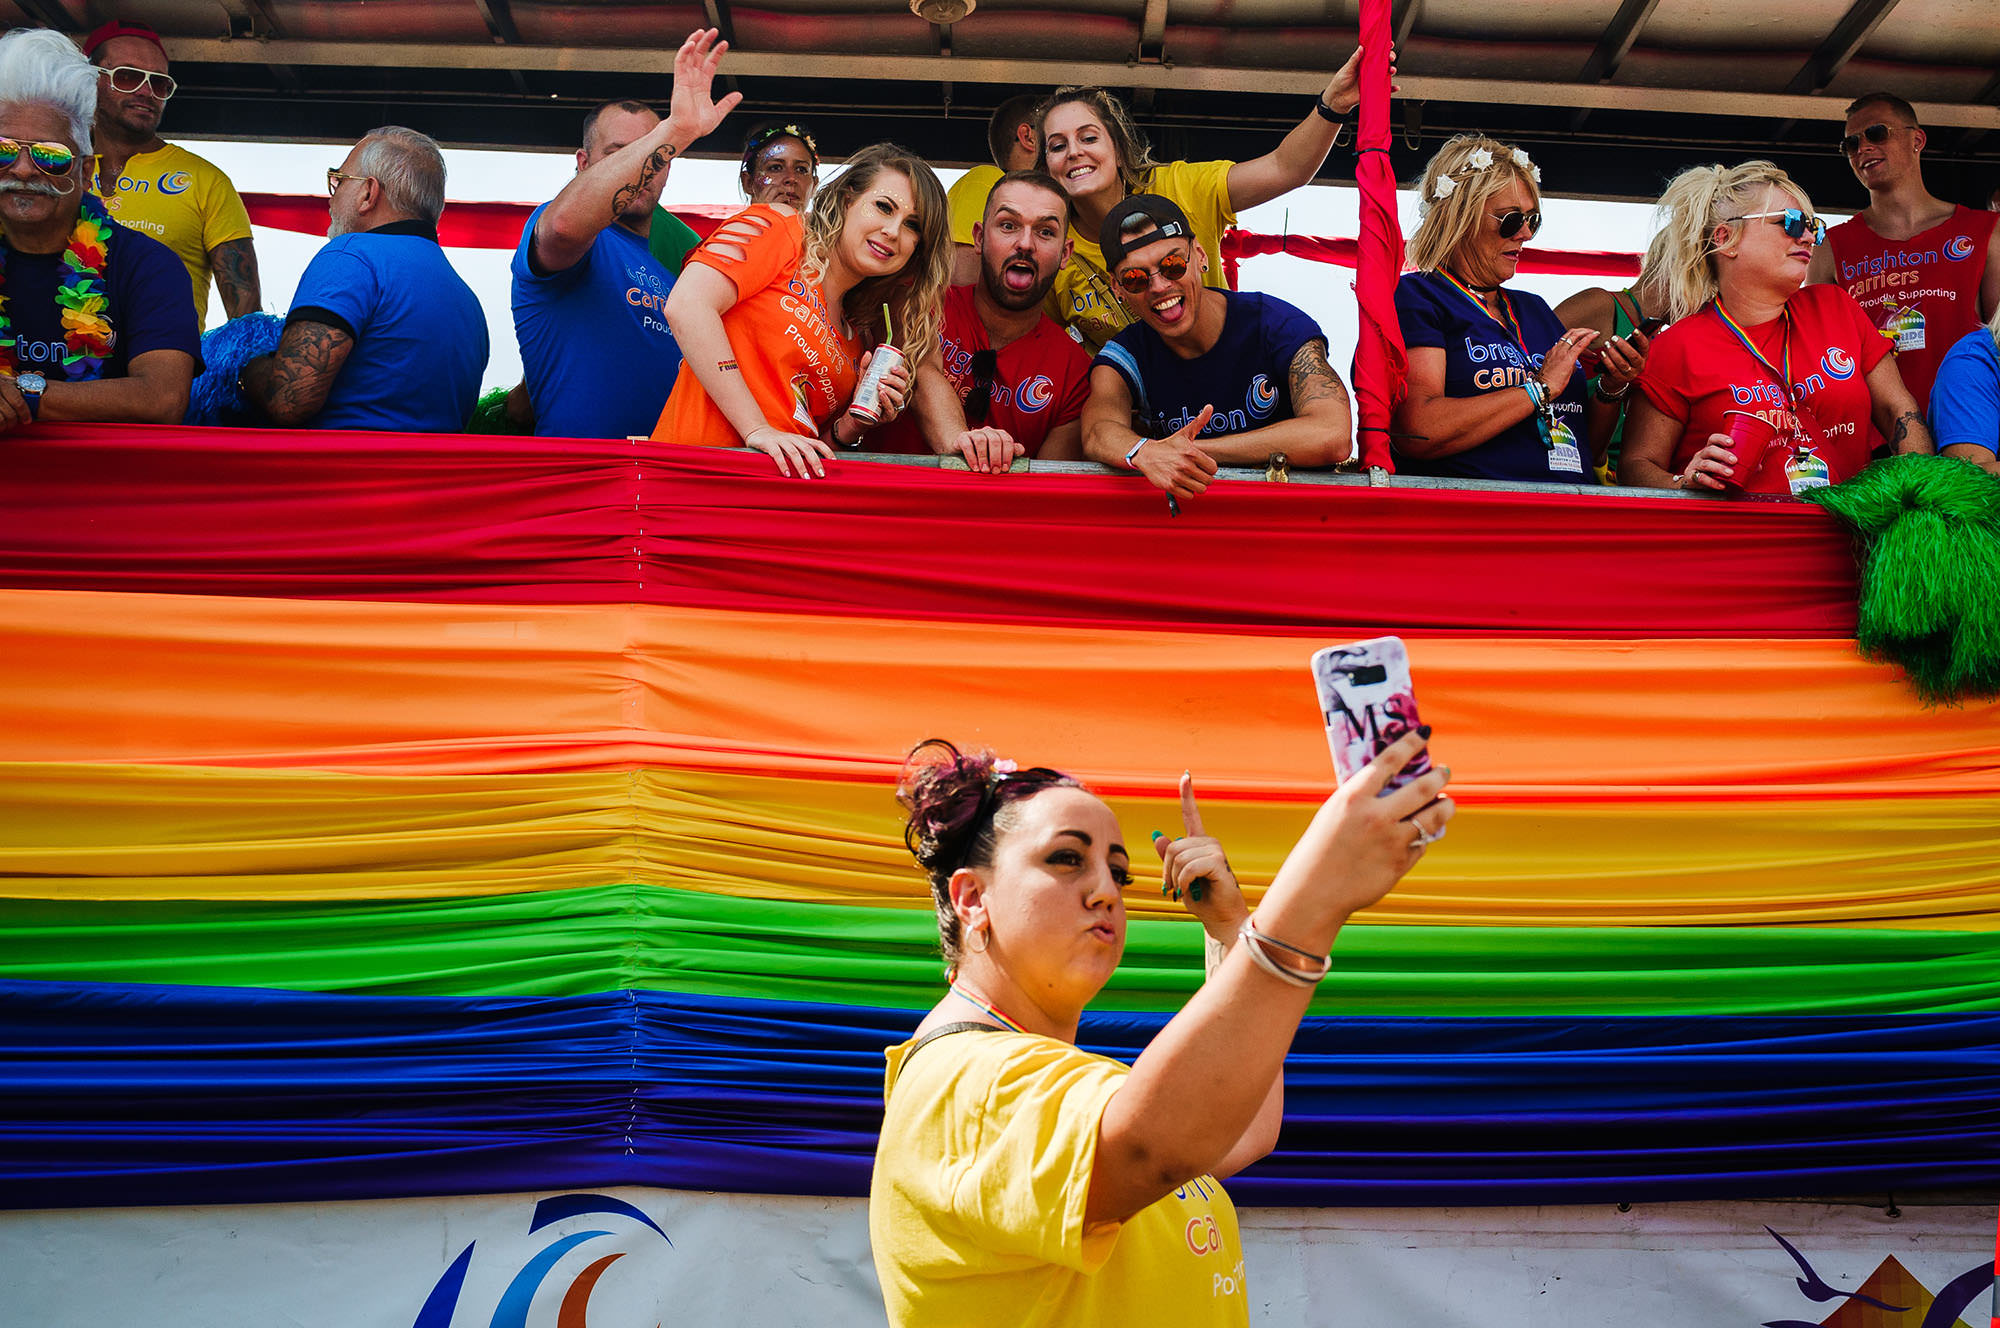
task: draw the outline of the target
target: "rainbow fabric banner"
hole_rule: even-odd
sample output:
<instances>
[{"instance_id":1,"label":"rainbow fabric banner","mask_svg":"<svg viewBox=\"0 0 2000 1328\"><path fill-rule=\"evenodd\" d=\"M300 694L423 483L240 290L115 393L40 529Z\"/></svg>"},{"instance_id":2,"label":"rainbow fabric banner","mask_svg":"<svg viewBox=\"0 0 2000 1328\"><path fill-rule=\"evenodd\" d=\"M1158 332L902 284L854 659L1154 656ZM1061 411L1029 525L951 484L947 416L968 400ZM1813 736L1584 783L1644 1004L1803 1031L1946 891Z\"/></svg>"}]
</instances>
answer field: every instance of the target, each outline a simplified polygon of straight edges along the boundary
<instances>
[{"instance_id":1,"label":"rainbow fabric banner","mask_svg":"<svg viewBox=\"0 0 2000 1328\"><path fill-rule=\"evenodd\" d=\"M1344 936L1293 1052L1281 1148L1230 1187L1249 1203L1459 1205L1798 1195L1965 1185L2000 1173L2000 705L1924 710L1896 674L1853 651L1854 569L1845 534L1810 506L1332 486L1222 485L1175 520L1144 481L1117 477L993 476L837 460L824 482L781 479L763 457L610 442L44 427L12 440L0 492L0 1055L7 1065L0 1201L15 1208L460 1194L640 1184L790 1194L863 1194L880 1110L882 1055L943 991L930 903L890 795L903 751L931 735L1074 771L1109 799L1132 843L1179 826L1174 782L1186 767L1253 898L1332 781L1305 660L1317 646L1393 630L1408 638L1419 697L1462 808L1449 840ZM1124 965L1084 1025L1086 1045L1130 1057L1200 983L1199 927L1143 879Z\"/></svg>"}]
</instances>

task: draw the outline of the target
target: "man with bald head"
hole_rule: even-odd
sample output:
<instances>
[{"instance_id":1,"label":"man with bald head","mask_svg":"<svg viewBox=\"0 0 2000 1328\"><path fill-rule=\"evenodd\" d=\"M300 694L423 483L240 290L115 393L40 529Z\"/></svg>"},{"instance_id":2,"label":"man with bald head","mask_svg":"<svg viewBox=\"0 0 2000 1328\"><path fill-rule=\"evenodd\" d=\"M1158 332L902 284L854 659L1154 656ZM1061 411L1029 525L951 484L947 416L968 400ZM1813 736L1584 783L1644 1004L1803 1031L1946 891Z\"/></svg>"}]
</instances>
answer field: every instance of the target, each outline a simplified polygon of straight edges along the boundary
<instances>
[{"instance_id":1,"label":"man with bald head","mask_svg":"<svg viewBox=\"0 0 2000 1328\"><path fill-rule=\"evenodd\" d=\"M113 21L92 32L82 48L98 72L98 105L94 129L96 152L93 186L116 221L155 237L174 251L189 273L198 324L206 325L212 276L228 318L260 310L261 291L251 225L241 199L225 173L204 158L160 138L158 131L164 108L176 89L159 35L148 27Z\"/></svg>"},{"instance_id":2,"label":"man with bald head","mask_svg":"<svg viewBox=\"0 0 2000 1328\"><path fill-rule=\"evenodd\" d=\"M238 386L246 402L277 426L420 432L457 432L466 427L490 351L485 317L471 289L453 269L439 244L437 228L445 203L446 168L436 141L410 128L390 125L367 134L329 176L329 239L301 276L277 351L251 360L239 373Z\"/></svg>"},{"instance_id":3,"label":"man with bald head","mask_svg":"<svg viewBox=\"0 0 2000 1328\"><path fill-rule=\"evenodd\" d=\"M671 161L697 139L713 130L740 98L732 92L718 104L710 92L718 61L726 47L712 30L693 33L677 54L669 114L665 121L641 102L617 101L600 106L587 118L575 176L554 199L536 210L525 227L512 263L512 305L525 382L510 397L510 414L519 419L528 407L539 436L615 438L649 435L680 370L681 354L663 310L675 277L649 249L648 239Z\"/></svg>"},{"instance_id":4,"label":"man with bald head","mask_svg":"<svg viewBox=\"0 0 2000 1328\"><path fill-rule=\"evenodd\" d=\"M18 29L0 38L0 275L6 298L0 302L0 432L21 428L37 420L179 423L185 412L200 349L189 284L173 254L153 238L117 224L87 187L86 176L99 78L71 40L49 30Z\"/></svg>"}]
</instances>

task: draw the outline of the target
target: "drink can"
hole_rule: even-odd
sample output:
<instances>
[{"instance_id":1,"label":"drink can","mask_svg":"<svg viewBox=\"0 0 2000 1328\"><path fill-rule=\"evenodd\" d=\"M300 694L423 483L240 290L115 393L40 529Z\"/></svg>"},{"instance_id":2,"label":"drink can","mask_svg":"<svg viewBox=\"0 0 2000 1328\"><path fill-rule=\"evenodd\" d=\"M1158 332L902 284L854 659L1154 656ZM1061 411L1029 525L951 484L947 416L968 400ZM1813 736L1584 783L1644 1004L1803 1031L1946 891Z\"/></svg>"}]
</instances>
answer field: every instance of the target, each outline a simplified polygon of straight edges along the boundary
<instances>
[{"instance_id":1,"label":"drink can","mask_svg":"<svg viewBox=\"0 0 2000 1328\"><path fill-rule=\"evenodd\" d=\"M902 352L893 345L883 344L875 347L869 364L856 387L849 410L858 419L869 425L880 423L882 415L879 390L882 378L893 368L904 364L905 358Z\"/></svg>"}]
</instances>

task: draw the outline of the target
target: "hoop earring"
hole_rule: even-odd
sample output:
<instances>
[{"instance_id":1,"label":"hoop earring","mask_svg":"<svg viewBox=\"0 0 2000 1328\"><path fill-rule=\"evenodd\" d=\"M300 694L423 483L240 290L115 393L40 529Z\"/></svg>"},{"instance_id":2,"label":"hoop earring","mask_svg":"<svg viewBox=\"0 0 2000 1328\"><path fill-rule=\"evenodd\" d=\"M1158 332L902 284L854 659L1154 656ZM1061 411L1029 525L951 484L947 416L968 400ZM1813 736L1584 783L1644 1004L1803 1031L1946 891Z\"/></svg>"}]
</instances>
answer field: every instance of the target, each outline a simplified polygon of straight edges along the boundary
<instances>
[{"instance_id":1,"label":"hoop earring","mask_svg":"<svg viewBox=\"0 0 2000 1328\"><path fill-rule=\"evenodd\" d=\"M984 954L990 945L990 935L985 927L967 929L965 937L965 949L968 954ZM984 938L983 943L976 947L971 944L972 938L976 936Z\"/></svg>"}]
</instances>

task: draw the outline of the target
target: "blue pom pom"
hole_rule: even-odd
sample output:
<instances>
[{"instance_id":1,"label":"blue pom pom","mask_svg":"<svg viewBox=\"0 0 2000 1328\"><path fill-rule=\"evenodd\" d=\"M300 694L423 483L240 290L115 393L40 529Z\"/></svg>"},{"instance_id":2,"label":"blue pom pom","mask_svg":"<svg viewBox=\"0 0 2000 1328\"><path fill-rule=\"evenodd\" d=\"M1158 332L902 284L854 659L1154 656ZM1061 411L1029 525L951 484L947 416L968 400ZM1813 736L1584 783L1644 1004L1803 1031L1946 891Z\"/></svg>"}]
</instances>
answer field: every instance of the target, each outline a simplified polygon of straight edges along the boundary
<instances>
[{"instance_id":1,"label":"blue pom pom","mask_svg":"<svg viewBox=\"0 0 2000 1328\"><path fill-rule=\"evenodd\" d=\"M258 313L235 318L204 333L201 343L201 355L205 368L192 385L185 423L196 426L262 426L266 421L247 406L237 388L237 378L248 361L277 349L285 322L278 315Z\"/></svg>"}]
</instances>

